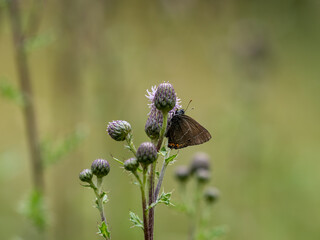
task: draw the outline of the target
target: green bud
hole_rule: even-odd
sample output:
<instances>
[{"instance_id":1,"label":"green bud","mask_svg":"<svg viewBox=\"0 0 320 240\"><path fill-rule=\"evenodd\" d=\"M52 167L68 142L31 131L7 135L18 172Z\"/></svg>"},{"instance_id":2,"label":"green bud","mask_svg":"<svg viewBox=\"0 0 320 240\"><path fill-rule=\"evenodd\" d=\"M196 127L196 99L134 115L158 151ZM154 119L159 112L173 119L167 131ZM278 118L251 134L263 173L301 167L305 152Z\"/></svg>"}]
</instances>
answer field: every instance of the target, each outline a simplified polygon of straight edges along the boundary
<instances>
[{"instance_id":1,"label":"green bud","mask_svg":"<svg viewBox=\"0 0 320 240\"><path fill-rule=\"evenodd\" d=\"M131 132L131 125L126 121L120 120L115 121L109 122L107 129L108 134L115 140L118 141L124 141L129 133Z\"/></svg>"},{"instance_id":2,"label":"green bud","mask_svg":"<svg viewBox=\"0 0 320 240\"><path fill-rule=\"evenodd\" d=\"M135 172L139 166L139 163L136 158L131 158L129 159L124 162L124 166L125 170L133 172Z\"/></svg>"},{"instance_id":3,"label":"green bud","mask_svg":"<svg viewBox=\"0 0 320 240\"><path fill-rule=\"evenodd\" d=\"M81 173L80 171L79 178L82 182L90 182L93 176L92 171L89 169L84 169Z\"/></svg>"}]
</instances>

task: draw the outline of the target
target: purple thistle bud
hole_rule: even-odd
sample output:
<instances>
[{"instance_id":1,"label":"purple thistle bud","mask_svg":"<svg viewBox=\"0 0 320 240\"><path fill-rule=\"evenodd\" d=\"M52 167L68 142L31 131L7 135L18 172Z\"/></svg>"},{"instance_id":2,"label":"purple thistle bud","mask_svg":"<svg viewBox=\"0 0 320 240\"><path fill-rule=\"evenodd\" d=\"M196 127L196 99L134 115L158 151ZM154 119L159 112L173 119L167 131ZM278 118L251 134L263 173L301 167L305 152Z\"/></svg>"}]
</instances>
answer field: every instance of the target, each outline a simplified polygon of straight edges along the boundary
<instances>
[{"instance_id":1,"label":"purple thistle bud","mask_svg":"<svg viewBox=\"0 0 320 240\"><path fill-rule=\"evenodd\" d=\"M196 174L196 179L197 179L199 183L207 183L210 179L210 172L208 170L204 169L198 169L195 174Z\"/></svg>"},{"instance_id":2,"label":"purple thistle bud","mask_svg":"<svg viewBox=\"0 0 320 240\"><path fill-rule=\"evenodd\" d=\"M208 154L201 152L197 152L193 157L193 159L191 163L191 173L195 173L198 169L202 169L209 170L210 168L210 158Z\"/></svg>"},{"instance_id":3,"label":"purple thistle bud","mask_svg":"<svg viewBox=\"0 0 320 240\"><path fill-rule=\"evenodd\" d=\"M92 171L89 169L84 169L81 173L80 171L79 178L82 182L90 182L93 176Z\"/></svg>"},{"instance_id":4,"label":"purple thistle bud","mask_svg":"<svg viewBox=\"0 0 320 240\"><path fill-rule=\"evenodd\" d=\"M154 97L154 104L158 110L167 113L175 107L176 103L176 96L175 91L173 87L170 83L161 83L158 87Z\"/></svg>"},{"instance_id":5,"label":"purple thistle bud","mask_svg":"<svg viewBox=\"0 0 320 240\"><path fill-rule=\"evenodd\" d=\"M186 166L179 166L176 168L175 175L176 179L180 182L186 182L188 179L190 175L190 171L188 167Z\"/></svg>"},{"instance_id":6,"label":"purple thistle bud","mask_svg":"<svg viewBox=\"0 0 320 240\"><path fill-rule=\"evenodd\" d=\"M218 201L218 199L220 195L220 193L218 189L214 187L209 187L209 189L208 187L204 193L204 197L207 203L214 203L217 199Z\"/></svg>"},{"instance_id":7,"label":"purple thistle bud","mask_svg":"<svg viewBox=\"0 0 320 240\"><path fill-rule=\"evenodd\" d=\"M158 139L160 134L160 131L162 126L163 118L162 113L158 110L156 111L154 111L150 112L150 114L147 120L145 127L145 131L148 137L153 140L154 139Z\"/></svg>"},{"instance_id":8,"label":"purple thistle bud","mask_svg":"<svg viewBox=\"0 0 320 240\"><path fill-rule=\"evenodd\" d=\"M151 91L147 90L147 94L146 96L148 99L150 103L148 104L150 108L149 116L145 126L145 131L148 136L153 140L159 138L160 130L162 128L163 120L163 115L162 111L158 110L155 105L155 96L158 88L154 85L151 89ZM167 124L169 124L171 120L171 119L174 114L176 110L181 108L181 101L180 99L176 97L176 100L175 105L172 110L169 111Z\"/></svg>"},{"instance_id":9,"label":"purple thistle bud","mask_svg":"<svg viewBox=\"0 0 320 240\"><path fill-rule=\"evenodd\" d=\"M97 159L95 160L94 160L91 166L92 173L98 177L99 178L106 176L110 171L110 166L107 160L101 159Z\"/></svg>"},{"instance_id":10,"label":"purple thistle bud","mask_svg":"<svg viewBox=\"0 0 320 240\"><path fill-rule=\"evenodd\" d=\"M139 163L136 158L131 158L129 159L124 162L124 166L125 170L133 172L135 172L139 166Z\"/></svg>"},{"instance_id":11,"label":"purple thistle bud","mask_svg":"<svg viewBox=\"0 0 320 240\"><path fill-rule=\"evenodd\" d=\"M121 120L117 120L115 121L109 122L107 129L108 134L115 140L118 141L124 141L129 133L131 132L131 126L127 121Z\"/></svg>"},{"instance_id":12,"label":"purple thistle bud","mask_svg":"<svg viewBox=\"0 0 320 240\"><path fill-rule=\"evenodd\" d=\"M141 144L138 149L136 155L138 162L142 164L143 165L147 165L154 162L157 158L157 152L155 146L150 142L145 142Z\"/></svg>"}]
</instances>

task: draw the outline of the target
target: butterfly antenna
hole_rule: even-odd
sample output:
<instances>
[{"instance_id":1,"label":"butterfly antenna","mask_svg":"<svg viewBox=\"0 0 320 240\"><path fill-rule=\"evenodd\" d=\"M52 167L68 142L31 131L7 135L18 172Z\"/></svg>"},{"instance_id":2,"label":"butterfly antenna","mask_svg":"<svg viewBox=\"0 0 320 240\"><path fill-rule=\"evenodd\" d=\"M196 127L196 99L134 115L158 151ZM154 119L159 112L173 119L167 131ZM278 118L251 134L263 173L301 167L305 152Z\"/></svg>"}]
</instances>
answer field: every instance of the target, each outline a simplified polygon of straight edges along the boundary
<instances>
[{"instance_id":1,"label":"butterfly antenna","mask_svg":"<svg viewBox=\"0 0 320 240\"><path fill-rule=\"evenodd\" d=\"M185 112L186 112L189 106L192 101L193 100L190 100L185 110Z\"/></svg>"}]
</instances>

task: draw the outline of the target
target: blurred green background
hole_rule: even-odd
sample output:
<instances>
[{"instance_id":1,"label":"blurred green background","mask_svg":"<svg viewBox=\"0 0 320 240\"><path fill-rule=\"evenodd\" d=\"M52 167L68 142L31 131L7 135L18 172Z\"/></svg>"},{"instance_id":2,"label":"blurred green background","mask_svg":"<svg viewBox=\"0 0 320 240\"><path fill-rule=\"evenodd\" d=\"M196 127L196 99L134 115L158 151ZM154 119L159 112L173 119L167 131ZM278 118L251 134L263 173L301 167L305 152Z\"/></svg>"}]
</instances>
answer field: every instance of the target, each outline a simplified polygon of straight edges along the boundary
<instances>
[{"instance_id":1,"label":"blurred green background","mask_svg":"<svg viewBox=\"0 0 320 240\"><path fill-rule=\"evenodd\" d=\"M98 213L93 207L93 191L79 186L78 173L96 158L107 158L111 164L111 171L104 184L111 198L106 207L107 217L110 223L113 239L143 239L140 229L130 229L129 209L140 214L140 193L130 177L110 157L110 153L123 160L130 156L121 143L113 141L106 133L107 122L118 119L128 120L133 127L136 146L147 139L143 129L148 113L146 90L164 81L172 83L184 106L192 99L193 110L188 113L205 126L214 136L209 143L181 150L176 164L187 164L195 151L205 151L211 155L213 164L212 184L220 189L222 196L213 213L214 225L228 225L229 231L223 239L252 240L283 240L320 239L320 126L320 44L320 1L314 0L251 1L222 0L94 1L77 0L57 1L49 0L44 3L39 20L40 28L26 43L34 93L36 112L41 140L49 139L55 144L78 129L86 135L71 152L45 170L45 197L49 214L48 239L100 239L95 235ZM0 230L0 239L38 239L31 222L20 214L21 203L32 189L31 170L21 107L3 96L0 99ZM0 82L19 88L7 2L0 0ZM186 238L189 223L184 216L164 206L159 206L156 212L156 239L177 240ZM20 1L23 24L27 23L36 1ZM173 177L174 165L167 171L164 186L166 191L178 188Z\"/></svg>"}]
</instances>

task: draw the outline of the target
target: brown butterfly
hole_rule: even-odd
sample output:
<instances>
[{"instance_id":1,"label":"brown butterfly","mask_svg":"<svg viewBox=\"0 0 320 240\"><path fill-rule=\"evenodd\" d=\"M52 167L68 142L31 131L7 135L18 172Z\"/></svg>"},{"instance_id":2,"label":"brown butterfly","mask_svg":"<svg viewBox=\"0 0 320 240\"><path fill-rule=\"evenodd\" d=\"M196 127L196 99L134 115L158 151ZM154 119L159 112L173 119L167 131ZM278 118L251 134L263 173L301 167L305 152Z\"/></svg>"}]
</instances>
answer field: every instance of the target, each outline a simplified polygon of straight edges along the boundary
<instances>
[{"instance_id":1,"label":"brown butterfly","mask_svg":"<svg viewBox=\"0 0 320 240\"><path fill-rule=\"evenodd\" d=\"M202 126L196 121L192 118L186 115L184 109L176 110L176 111L171 120L167 131L166 136L168 139L168 147L171 148L178 149L194 145L198 145L206 142L211 139L211 134Z\"/></svg>"}]
</instances>

